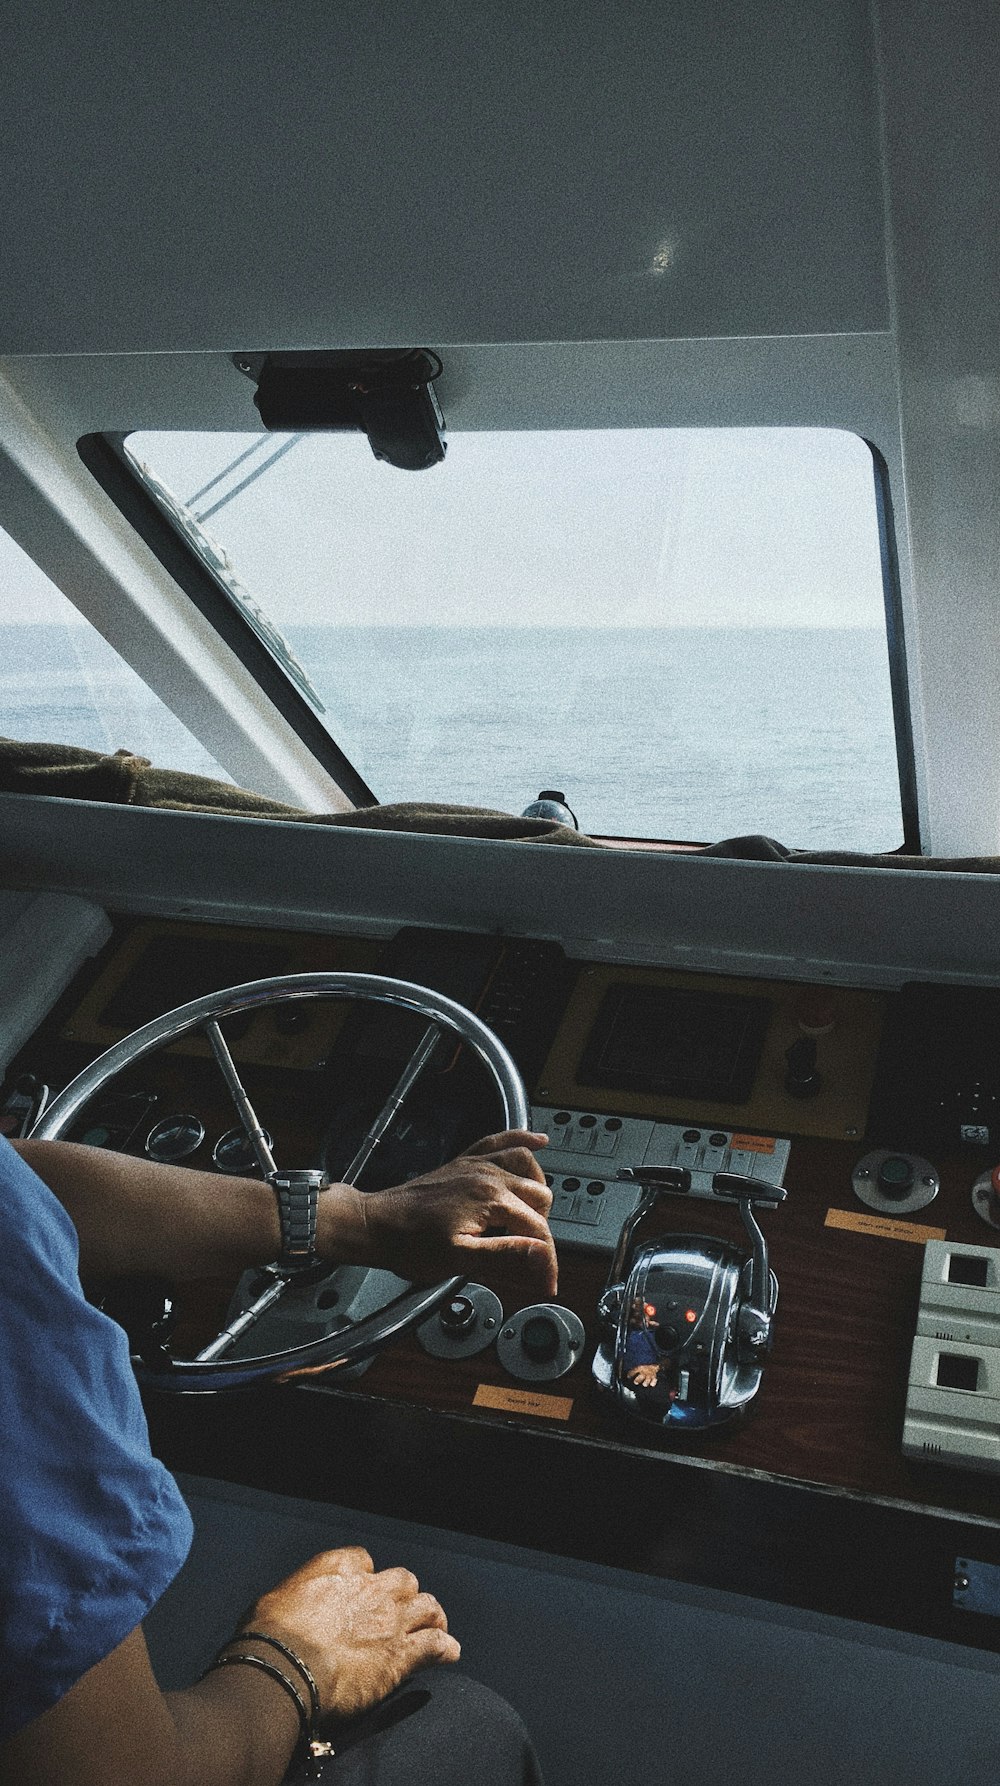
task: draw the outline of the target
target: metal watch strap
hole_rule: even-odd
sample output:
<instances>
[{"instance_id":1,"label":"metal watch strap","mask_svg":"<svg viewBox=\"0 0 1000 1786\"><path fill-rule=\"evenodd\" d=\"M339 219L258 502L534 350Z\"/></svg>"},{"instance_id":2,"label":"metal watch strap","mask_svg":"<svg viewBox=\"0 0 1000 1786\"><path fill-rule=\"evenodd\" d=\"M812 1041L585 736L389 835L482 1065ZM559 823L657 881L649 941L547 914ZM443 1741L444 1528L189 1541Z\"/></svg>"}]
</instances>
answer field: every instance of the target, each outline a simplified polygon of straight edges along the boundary
<instances>
[{"instance_id":1,"label":"metal watch strap","mask_svg":"<svg viewBox=\"0 0 1000 1786\"><path fill-rule=\"evenodd\" d=\"M274 1173L269 1180L277 1198L281 1231L281 1253L276 1263L281 1270L293 1272L311 1267L316 1261L316 1245L318 1194L327 1181L320 1169L297 1169Z\"/></svg>"}]
</instances>

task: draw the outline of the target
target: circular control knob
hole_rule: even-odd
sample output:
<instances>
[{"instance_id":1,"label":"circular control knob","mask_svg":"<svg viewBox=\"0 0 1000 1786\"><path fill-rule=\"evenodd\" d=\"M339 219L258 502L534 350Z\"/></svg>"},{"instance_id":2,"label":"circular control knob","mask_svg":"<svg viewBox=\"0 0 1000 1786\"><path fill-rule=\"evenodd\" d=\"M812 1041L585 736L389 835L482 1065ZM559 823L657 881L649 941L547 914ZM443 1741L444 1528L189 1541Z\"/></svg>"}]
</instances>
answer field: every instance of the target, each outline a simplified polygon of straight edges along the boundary
<instances>
[{"instance_id":1,"label":"circular control knob","mask_svg":"<svg viewBox=\"0 0 1000 1786\"><path fill-rule=\"evenodd\" d=\"M786 1066L784 1086L789 1095L799 1099L807 1099L819 1094L823 1080L817 1070L817 1045L815 1039L808 1035L802 1035L790 1045L785 1054Z\"/></svg>"},{"instance_id":2,"label":"circular control knob","mask_svg":"<svg viewBox=\"0 0 1000 1786\"><path fill-rule=\"evenodd\" d=\"M984 1172L977 1177L972 1189L972 1202L977 1214L991 1227L1000 1229L1000 1164L989 1171Z\"/></svg>"},{"instance_id":3,"label":"circular control knob","mask_svg":"<svg viewBox=\"0 0 1000 1786\"><path fill-rule=\"evenodd\" d=\"M852 1183L855 1194L866 1206L877 1211L894 1215L913 1213L933 1201L940 1187L939 1174L931 1162L917 1155L905 1154L893 1149L880 1149L863 1156L853 1168Z\"/></svg>"},{"instance_id":4,"label":"circular control knob","mask_svg":"<svg viewBox=\"0 0 1000 1786\"><path fill-rule=\"evenodd\" d=\"M533 1364L547 1364L558 1355L563 1334L559 1326L551 1316L539 1314L526 1321L520 1331L520 1344L525 1355Z\"/></svg>"},{"instance_id":5,"label":"circular control knob","mask_svg":"<svg viewBox=\"0 0 1000 1786\"><path fill-rule=\"evenodd\" d=\"M881 1162L877 1171L877 1184L883 1195L896 1200L906 1197L913 1187L914 1179L914 1168L912 1160L903 1155L889 1154Z\"/></svg>"},{"instance_id":6,"label":"circular control knob","mask_svg":"<svg viewBox=\"0 0 1000 1786\"><path fill-rule=\"evenodd\" d=\"M434 1357L445 1359L455 1359L472 1356L486 1349L496 1338L503 1322L503 1310L500 1301L490 1289L477 1283L469 1283L417 1328L417 1338L424 1351Z\"/></svg>"},{"instance_id":7,"label":"circular control knob","mask_svg":"<svg viewBox=\"0 0 1000 1786\"><path fill-rule=\"evenodd\" d=\"M504 1323L497 1341L497 1356L504 1370L520 1381L537 1382L556 1379L569 1371L582 1355L585 1337L583 1324L572 1310L556 1304L537 1304L521 1310Z\"/></svg>"},{"instance_id":8,"label":"circular control knob","mask_svg":"<svg viewBox=\"0 0 1000 1786\"><path fill-rule=\"evenodd\" d=\"M449 1336L458 1337L468 1332L476 1322L477 1314L475 1302L468 1295L458 1295L443 1305L439 1313L439 1320L442 1328Z\"/></svg>"},{"instance_id":9,"label":"circular control knob","mask_svg":"<svg viewBox=\"0 0 1000 1786\"><path fill-rule=\"evenodd\" d=\"M803 988L795 1002L795 1014L798 1027L806 1036L817 1037L830 1033L835 1027L837 1015L836 1001L833 993L827 988Z\"/></svg>"}]
</instances>

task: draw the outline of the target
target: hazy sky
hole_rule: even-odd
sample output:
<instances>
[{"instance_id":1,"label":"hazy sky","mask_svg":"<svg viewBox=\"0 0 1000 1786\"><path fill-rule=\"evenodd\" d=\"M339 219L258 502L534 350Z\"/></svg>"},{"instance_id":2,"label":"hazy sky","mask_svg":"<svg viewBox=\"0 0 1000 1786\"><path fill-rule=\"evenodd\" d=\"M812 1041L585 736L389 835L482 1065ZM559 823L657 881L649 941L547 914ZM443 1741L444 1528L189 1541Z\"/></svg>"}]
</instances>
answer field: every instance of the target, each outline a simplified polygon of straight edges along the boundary
<instances>
[{"instance_id":1,"label":"hazy sky","mask_svg":"<svg viewBox=\"0 0 1000 1786\"><path fill-rule=\"evenodd\" d=\"M245 488L233 494L283 444L280 436L176 433L133 435L130 447L184 503L213 483L192 506L207 532L226 550L241 581L278 623L771 626L882 625L881 578L870 453L848 433L816 430L639 431L451 435L444 464L412 474L376 462L362 435L314 435L302 438ZM55 619L59 608L31 563L0 537L0 618Z\"/></svg>"}]
</instances>

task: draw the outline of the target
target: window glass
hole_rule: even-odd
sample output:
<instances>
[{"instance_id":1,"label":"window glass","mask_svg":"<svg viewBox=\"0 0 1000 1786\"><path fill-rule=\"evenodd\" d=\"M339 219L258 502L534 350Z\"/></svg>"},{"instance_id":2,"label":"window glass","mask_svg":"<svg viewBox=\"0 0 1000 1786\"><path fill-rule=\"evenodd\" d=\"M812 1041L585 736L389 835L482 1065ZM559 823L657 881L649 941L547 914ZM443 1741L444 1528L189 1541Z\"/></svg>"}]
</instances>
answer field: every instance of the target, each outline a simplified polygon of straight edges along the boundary
<instances>
[{"instance_id":1,"label":"window glass","mask_svg":"<svg viewBox=\"0 0 1000 1786\"><path fill-rule=\"evenodd\" d=\"M0 621L3 629L0 665L0 735L20 741L69 744L110 754L122 747L148 758L157 766L203 774L228 781L230 777L9 536L0 529Z\"/></svg>"},{"instance_id":2,"label":"window glass","mask_svg":"<svg viewBox=\"0 0 1000 1786\"><path fill-rule=\"evenodd\" d=\"M376 462L363 435L132 434L126 450L194 544L260 633L288 661L334 736L381 800L439 800L521 811L544 787L562 790L588 833L697 841L762 831L794 846L892 850L903 840L873 465L866 443L844 431L763 429L452 433L444 464L413 474Z\"/></svg>"}]
</instances>

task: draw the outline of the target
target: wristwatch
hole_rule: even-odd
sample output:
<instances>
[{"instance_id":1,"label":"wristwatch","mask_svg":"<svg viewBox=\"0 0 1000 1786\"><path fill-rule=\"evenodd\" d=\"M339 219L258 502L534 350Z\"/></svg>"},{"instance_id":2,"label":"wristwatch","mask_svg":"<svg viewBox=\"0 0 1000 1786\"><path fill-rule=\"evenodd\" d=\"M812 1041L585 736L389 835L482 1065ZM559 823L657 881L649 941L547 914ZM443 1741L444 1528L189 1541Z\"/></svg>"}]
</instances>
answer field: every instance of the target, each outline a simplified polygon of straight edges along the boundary
<instances>
[{"instance_id":1,"label":"wristwatch","mask_svg":"<svg viewBox=\"0 0 1000 1786\"><path fill-rule=\"evenodd\" d=\"M277 1198L281 1233L281 1252L276 1263L282 1272L294 1273L310 1268L317 1260L316 1244L318 1195L327 1182L325 1175L320 1169L297 1169L277 1172L268 1178Z\"/></svg>"}]
</instances>

